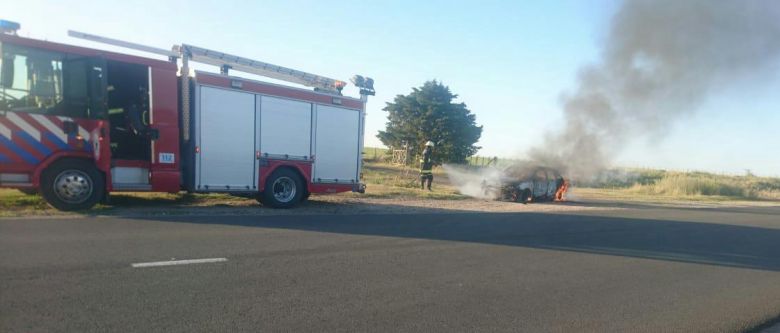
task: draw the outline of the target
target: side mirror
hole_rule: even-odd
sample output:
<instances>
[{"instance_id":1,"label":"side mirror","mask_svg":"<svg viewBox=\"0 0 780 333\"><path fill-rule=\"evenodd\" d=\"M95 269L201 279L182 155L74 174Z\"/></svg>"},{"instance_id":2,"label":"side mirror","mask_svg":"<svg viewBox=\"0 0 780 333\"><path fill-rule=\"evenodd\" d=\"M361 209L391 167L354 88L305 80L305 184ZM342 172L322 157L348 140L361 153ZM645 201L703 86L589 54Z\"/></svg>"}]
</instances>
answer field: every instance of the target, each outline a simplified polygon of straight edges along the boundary
<instances>
[{"instance_id":1,"label":"side mirror","mask_svg":"<svg viewBox=\"0 0 780 333\"><path fill-rule=\"evenodd\" d=\"M0 86L7 88L11 88L13 86L14 76L14 57L4 57L2 60L2 70L0 74Z\"/></svg>"}]
</instances>

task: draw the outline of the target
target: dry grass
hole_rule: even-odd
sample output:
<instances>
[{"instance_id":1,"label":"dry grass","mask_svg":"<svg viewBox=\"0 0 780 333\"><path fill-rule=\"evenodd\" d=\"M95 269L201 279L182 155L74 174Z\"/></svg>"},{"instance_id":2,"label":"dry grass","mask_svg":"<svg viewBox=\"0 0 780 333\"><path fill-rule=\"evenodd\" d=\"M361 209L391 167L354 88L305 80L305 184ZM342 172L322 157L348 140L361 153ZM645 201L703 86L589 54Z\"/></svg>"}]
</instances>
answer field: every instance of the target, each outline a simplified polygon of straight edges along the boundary
<instances>
[{"instance_id":1,"label":"dry grass","mask_svg":"<svg viewBox=\"0 0 780 333\"><path fill-rule=\"evenodd\" d=\"M365 147L363 153L363 160L367 162L388 162L391 158L389 150L385 148Z\"/></svg>"},{"instance_id":2,"label":"dry grass","mask_svg":"<svg viewBox=\"0 0 780 333\"><path fill-rule=\"evenodd\" d=\"M583 184L589 187L594 187L621 191L624 195L651 196L662 196L678 198L689 197L696 198L700 197L725 198L744 200L780 200L780 179L767 177L722 175L702 172L682 172L658 170L626 170L615 173L620 177L607 177L599 183L593 184Z\"/></svg>"},{"instance_id":3,"label":"dry grass","mask_svg":"<svg viewBox=\"0 0 780 333\"><path fill-rule=\"evenodd\" d=\"M455 200L466 199L467 197L458 193L456 189L450 185L447 176L441 168L434 168L434 181L433 185L434 191L420 190L419 170L410 167L398 166L383 163L371 162L365 162L363 172L363 180L367 185L367 190L365 194L351 194L355 196L365 196L373 198L385 198L400 197L445 200Z\"/></svg>"}]
</instances>

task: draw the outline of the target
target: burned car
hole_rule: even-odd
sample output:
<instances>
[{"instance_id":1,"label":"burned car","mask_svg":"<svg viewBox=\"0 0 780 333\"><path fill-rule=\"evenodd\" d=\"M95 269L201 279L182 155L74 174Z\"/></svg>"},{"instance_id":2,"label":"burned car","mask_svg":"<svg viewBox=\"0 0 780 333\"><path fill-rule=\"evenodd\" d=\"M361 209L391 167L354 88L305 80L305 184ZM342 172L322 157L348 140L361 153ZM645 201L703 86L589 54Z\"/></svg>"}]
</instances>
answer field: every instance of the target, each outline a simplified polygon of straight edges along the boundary
<instances>
[{"instance_id":1,"label":"burned car","mask_svg":"<svg viewBox=\"0 0 780 333\"><path fill-rule=\"evenodd\" d=\"M568 189L569 185L568 181L564 179L560 172L552 168L543 167L510 166L502 172L501 176L498 180L490 181L486 180L482 182L482 187L485 194L498 200L520 202L525 203L535 201L559 201L563 200L563 196Z\"/></svg>"}]
</instances>

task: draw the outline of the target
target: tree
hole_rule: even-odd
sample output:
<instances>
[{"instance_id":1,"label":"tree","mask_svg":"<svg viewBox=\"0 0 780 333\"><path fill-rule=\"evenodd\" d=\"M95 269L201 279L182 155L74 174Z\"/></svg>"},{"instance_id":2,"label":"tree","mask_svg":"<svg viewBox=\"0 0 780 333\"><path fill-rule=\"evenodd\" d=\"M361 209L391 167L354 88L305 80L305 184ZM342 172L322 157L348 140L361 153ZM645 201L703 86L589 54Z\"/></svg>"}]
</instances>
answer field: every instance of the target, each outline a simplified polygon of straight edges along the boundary
<instances>
[{"instance_id":1,"label":"tree","mask_svg":"<svg viewBox=\"0 0 780 333\"><path fill-rule=\"evenodd\" d=\"M393 103L388 103L383 110L388 112L388 120L385 131L380 131L377 136L387 147L401 148L408 144L412 156L419 156L425 143L430 140L436 144L434 151L434 161L438 163L464 163L467 157L474 155L481 147L473 145L481 138L482 126L476 126L475 115L470 112L464 103L454 103L453 100L459 96L452 93L449 88L440 82L434 81L425 82L422 87L416 88L408 95L397 95Z\"/></svg>"}]
</instances>

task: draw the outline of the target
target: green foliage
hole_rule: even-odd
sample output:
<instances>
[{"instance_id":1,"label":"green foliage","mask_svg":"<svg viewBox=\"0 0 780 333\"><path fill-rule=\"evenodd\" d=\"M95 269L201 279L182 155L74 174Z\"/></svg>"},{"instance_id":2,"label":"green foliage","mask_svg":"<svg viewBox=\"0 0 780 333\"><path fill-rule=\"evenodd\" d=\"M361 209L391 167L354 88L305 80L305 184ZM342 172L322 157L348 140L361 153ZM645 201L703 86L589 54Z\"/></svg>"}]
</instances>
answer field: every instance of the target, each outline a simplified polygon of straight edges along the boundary
<instances>
[{"instance_id":1,"label":"green foliage","mask_svg":"<svg viewBox=\"0 0 780 333\"><path fill-rule=\"evenodd\" d=\"M16 190L8 189L0 189L0 211L6 211L14 208L20 206L30 207L32 209L47 209L47 204L40 195L28 195Z\"/></svg>"},{"instance_id":2,"label":"green foliage","mask_svg":"<svg viewBox=\"0 0 780 333\"><path fill-rule=\"evenodd\" d=\"M388 103L384 110L388 112L388 120L385 131L380 131L377 136L386 146L401 149L405 144L409 145L412 156L418 156L422 153L424 143L430 140L436 143L434 151L434 160L437 164L446 163L464 163L468 157L473 155L481 148L474 145L480 138L482 131L482 126L476 125L475 115L470 112L464 103L456 103L452 102L458 96L453 94L448 87L434 80L426 82L419 88L414 88L410 95L397 95L393 103Z\"/></svg>"}]
</instances>

